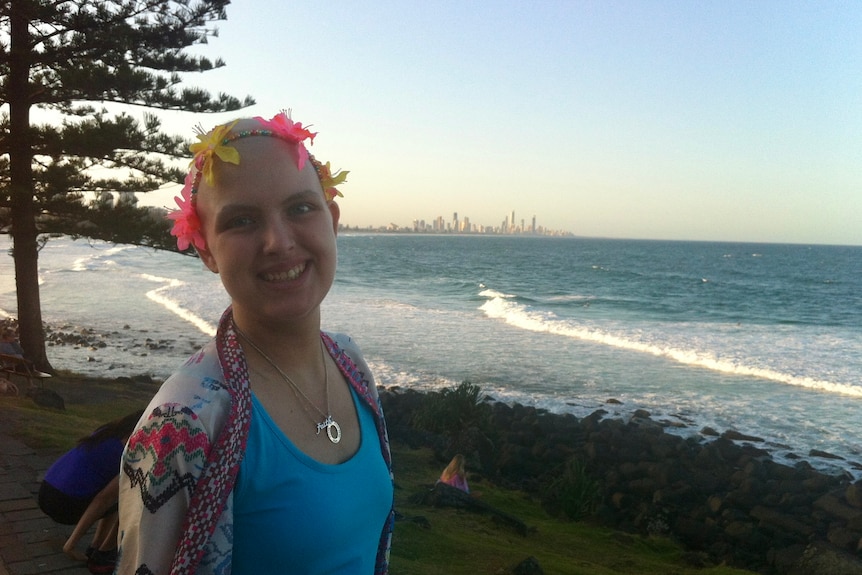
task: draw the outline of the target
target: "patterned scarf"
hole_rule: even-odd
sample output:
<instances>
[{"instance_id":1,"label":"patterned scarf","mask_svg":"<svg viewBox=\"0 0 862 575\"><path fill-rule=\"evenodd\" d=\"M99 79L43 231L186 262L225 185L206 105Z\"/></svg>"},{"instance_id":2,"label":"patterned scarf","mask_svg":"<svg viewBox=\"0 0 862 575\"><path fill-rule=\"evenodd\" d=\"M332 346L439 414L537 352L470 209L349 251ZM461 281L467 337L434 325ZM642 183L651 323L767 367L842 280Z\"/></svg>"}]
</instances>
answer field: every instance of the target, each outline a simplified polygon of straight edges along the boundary
<instances>
[{"instance_id":1,"label":"patterned scarf","mask_svg":"<svg viewBox=\"0 0 862 575\"><path fill-rule=\"evenodd\" d=\"M219 360L225 380L225 386L231 397L231 405L227 420L209 454L202 473L194 490L186 516L180 541L170 571L174 575L193 575L204 554L206 545L214 531L234 485L245 451L251 419L251 397L247 364L238 340L233 321L232 308L228 307L220 320L216 336L216 346Z\"/></svg>"}]
</instances>

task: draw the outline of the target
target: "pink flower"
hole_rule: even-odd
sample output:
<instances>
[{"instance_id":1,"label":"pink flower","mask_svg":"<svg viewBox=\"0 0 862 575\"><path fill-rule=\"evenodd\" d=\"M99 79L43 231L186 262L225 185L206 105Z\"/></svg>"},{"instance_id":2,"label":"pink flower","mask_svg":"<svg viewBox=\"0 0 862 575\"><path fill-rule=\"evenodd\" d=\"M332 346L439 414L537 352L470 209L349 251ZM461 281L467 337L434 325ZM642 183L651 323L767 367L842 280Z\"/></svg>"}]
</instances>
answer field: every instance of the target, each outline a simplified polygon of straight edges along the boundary
<instances>
[{"instance_id":1,"label":"pink flower","mask_svg":"<svg viewBox=\"0 0 862 575\"><path fill-rule=\"evenodd\" d=\"M200 231L201 225L192 196L191 190L194 184L194 175L191 171L186 177L184 186L181 193L181 197L174 197L179 209L168 214L167 218L174 220L174 224L170 233L176 237L178 249L184 251L193 245L197 248L202 249L206 247L206 243Z\"/></svg>"},{"instance_id":2,"label":"pink flower","mask_svg":"<svg viewBox=\"0 0 862 575\"><path fill-rule=\"evenodd\" d=\"M270 130L279 138L296 144L297 160L298 167L301 171L308 156L308 152L303 142L308 138L313 145L313 140L316 134L303 127L301 123L292 121L289 112L282 111L270 120L266 120L260 116L253 118L261 124L262 128Z\"/></svg>"}]
</instances>

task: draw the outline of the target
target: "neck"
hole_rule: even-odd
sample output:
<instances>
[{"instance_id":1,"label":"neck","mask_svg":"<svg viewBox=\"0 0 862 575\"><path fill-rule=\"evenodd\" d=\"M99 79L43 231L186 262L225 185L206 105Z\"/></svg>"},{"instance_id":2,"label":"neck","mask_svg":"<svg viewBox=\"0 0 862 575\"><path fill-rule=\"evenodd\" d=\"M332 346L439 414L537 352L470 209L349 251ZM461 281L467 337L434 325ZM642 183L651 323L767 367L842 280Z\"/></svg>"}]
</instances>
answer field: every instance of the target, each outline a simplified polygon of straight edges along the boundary
<instances>
[{"instance_id":1,"label":"neck","mask_svg":"<svg viewBox=\"0 0 862 575\"><path fill-rule=\"evenodd\" d=\"M294 323L284 323L272 324L249 320L241 314L234 313L234 323L246 338L240 337L240 341L245 346L248 342L243 339L248 339L265 352L267 356L282 368L290 366L300 370L320 365L320 330L319 315L300 324ZM247 349L246 357L256 352Z\"/></svg>"}]
</instances>

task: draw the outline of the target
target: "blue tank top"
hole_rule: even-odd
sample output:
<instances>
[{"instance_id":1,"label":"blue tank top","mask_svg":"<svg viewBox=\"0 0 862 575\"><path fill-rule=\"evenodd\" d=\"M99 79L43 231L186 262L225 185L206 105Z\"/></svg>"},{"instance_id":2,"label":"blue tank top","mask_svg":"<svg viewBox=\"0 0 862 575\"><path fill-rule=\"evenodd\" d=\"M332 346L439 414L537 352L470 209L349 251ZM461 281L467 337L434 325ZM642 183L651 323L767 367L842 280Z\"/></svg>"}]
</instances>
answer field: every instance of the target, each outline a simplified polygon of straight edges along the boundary
<instances>
[{"instance_id":1,"label":"blue tank top","mask_svg":"<svg viewBox=\"0 0 862 575\"><path fill-rule=\"evenodd\" d=\"M256 398L252 396L252 415L245 457L241 464L234 490L234 541L232 567L232 575L300 574L313 575L328 573L373 575L379 540L393 502L393 489L387 466L382 456L372 412L350 389L358 414L361 433L360 447L350 460L336 465L320 463L299 450L279 429Z\"/></svg>"}]
</instances>

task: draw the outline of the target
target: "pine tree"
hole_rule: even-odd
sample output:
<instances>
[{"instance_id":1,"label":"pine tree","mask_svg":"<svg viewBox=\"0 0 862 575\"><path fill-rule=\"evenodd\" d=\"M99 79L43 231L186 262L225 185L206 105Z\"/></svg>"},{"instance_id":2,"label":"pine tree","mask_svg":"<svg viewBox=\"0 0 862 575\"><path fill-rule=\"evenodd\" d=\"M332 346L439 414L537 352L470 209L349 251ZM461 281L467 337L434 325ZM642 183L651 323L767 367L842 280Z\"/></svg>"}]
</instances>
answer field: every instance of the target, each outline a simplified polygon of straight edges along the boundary
<instances>
[{"instance_id":1,"label":"pine tree","mask_svg":"<svg viewBox=\"0 0 862 575\"><path fill-rule=\"evenodd\" d=\"M185 174L174 159L187 156L187 140L163 134L154 110L179 110L195 112L232 111L254 103L249 96L242 100L223 94L213 96L203 89L180 87L183 73L207 71L225 65L185 51L217 34L212 22L226 19L227 0L11 0L0 3L0 81L2 85L0 125L0 227L12 231L20 338L27 357L45 371L52 371L45 349L38 281L38 249L52 232L171 249L167 225L159 215L137 206L134 192L151 191L167 183L181 183ZM29 118L34 107L60 118L53 123L35 124ZM130 110L145 110L140 119L130 114ZM108 107L125 111L109 113Z\"/></svg>"}]
</instances>

